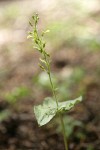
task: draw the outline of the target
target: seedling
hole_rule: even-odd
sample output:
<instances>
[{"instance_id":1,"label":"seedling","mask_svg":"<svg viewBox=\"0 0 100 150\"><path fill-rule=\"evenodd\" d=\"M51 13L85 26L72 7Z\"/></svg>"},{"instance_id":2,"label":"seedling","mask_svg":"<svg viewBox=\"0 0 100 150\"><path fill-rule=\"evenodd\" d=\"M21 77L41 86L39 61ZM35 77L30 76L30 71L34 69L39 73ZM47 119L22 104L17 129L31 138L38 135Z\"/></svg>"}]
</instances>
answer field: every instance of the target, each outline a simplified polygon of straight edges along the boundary
<instances>
[{"instance_id":1,"label":"seedling","mask_svg":"<svg viewBox=\"0 0 100 150\"><path fill-rule=\"evenodd\" d=\"M72 108L74 107L74 105L82 101L82 97L81 96L73 100L63 101L65 102L59 102L57 96L56 91L57 87L55 87L53 82L51 73L50 64L51 63L50 56L45 49L46 43L44 40L44 36L49 30L46 31L41 33L41 34L39 33L37 27L38 21L39 19L38 14L34 14L36 15L32 16L32 21L30 23L31 28L32 26L32 30L33 31L29 32L28 38L31 38L32 40L33 48L35 48L41 55L40 62L39 64L40 68L48 74L49 79L51 87L52 93L52 95L54 96L45 98L42 105L34 106L34 110L35 116L40 127L48 123L51 119L57 115L58 115L61 123L63 136L64 140L65 148L65 150L68 150L68 145L65 133L65 128L63 120L62 114L68 111Z\"/></svg>"}]
</instances>

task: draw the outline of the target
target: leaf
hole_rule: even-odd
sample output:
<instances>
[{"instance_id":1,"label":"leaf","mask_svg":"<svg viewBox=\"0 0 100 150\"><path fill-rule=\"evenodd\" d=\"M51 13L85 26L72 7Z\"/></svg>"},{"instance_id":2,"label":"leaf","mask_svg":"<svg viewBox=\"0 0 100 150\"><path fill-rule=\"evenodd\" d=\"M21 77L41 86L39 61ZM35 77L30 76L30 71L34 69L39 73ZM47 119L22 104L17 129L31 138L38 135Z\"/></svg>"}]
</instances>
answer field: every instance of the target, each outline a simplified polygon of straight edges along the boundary
<instances>
[{"instance_id":1,"label":"leaf","mask_svg":"<svg viewBox=\"0 0 100 150\"><path fill-rule=\"evenodd\" d=\"M42 105L34 106L34 111L37 121L40 127L41 126L47 124L56 114L68 111L69 110L73 107L74 107L74 105L82 101L82 97L81 96L78 98L73 100L69 100L65 102L58 102L58 107L57 109L57 105L56 103L53 99L49 97L44 100Z\"/></svg>"},{"instance_id":2,"label":"leaf","mask_svg":"<svg viewBox=\"0 0 100 150\"><path fill-rule=\"evenodd\" d=\"M47 99L46 97L43 103L43 105L34 106L34 111L37 121L40 126L47 124L55 115L57 110L56 104L54 100L52 98L48 97Z\"/></svg>"},{"instance_id":3,"label":"leaf","mask_svg":"<svg viewBox=\"0 0 100 150\"><path fill-rule=\"evenodd\" d=\"M60 112L64 112L69 110L75 106L73 105L75 105L80 102L82 101L82 96L79 97L73 100L69 100L64 102L60 102L58 103L59 109Z\"/></svg>"}]
</instances>

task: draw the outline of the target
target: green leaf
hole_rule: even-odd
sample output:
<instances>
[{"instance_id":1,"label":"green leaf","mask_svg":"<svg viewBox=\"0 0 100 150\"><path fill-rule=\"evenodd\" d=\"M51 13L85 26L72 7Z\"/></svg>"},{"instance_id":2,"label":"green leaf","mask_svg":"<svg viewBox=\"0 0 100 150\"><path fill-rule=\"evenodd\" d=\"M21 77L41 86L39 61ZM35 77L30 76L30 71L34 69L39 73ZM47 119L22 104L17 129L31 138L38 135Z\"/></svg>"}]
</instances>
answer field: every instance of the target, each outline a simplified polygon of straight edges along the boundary
<instances>
[{"instance_id":1,"label":"green leaf","mask_svg":"<svg viewBox=\"0 0 100 150\"><path fill-rule=\"evenodd\" d=\"M55 115L57 110L56 104L54 100L52 98L48 97L49 98L45 98L45 100L44 100L42 105L34 106L34 111L37 121L40 126L47 124Z\"/></svg>"},{"instance_id":2,"label":"green leaf","mask_svg":"<svg viewBox=\"0 0 100 150\"><path fill-rule=\"evenodd\" d=\"M74 105L82 101L82 97L81 96L78 98L73 100L69 100L65 102L58 102L58 107L57 109L57 105L56 103L53 99L49 97L44 100L42 105L34 106L34 111L37 121L40 127L41 126L47 124L56 114L68 111L69 110L73 107L74 107Z\"/></svg>"},{"instance_id":3,"label":"green leaf","mask_svg":"<svg viewBox=\"0 0 100 150\"><path fill-rule=\"evenodd\" d=\"M78 103L82 101L82 96L79 97L73 100L69 100L64 102L60 102L58 103L59 109L57 109L61 112L65 112L71 109L72 108Z\"/></svg>"}]
</instances>

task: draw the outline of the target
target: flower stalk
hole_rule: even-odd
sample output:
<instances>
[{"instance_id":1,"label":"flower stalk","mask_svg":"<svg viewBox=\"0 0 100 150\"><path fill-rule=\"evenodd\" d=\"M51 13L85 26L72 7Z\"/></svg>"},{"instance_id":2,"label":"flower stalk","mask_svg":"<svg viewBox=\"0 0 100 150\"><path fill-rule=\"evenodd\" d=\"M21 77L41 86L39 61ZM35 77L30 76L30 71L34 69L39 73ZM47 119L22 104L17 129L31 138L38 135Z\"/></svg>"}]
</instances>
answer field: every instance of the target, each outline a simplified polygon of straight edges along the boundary
<instances>
[{"instance_id":1,"label":"flower stalk","mask_svg":"<svg viewBox=\"0 0 100 150\"><path fill-rule=\"evenodd\" d=\"M60 121L62 129L63 138L64 140L65 150L68 150L68 144L67 139L65 133L65 127L62 115L62 112L65 112L71 109L77 103L81 101L82 101L82 97L76 98L78 99L71 100L64 102L58 102L58 99L56 93L56 89L52 80L51 74L50 61L50 55L46 52L45 48L46 44L43 38L46 32L47 34L48 30L42 33L41 35L39 34L37 26L38 22L39 19L38 14L34 14L36 15L32 16L32 22L29 22L31 27L32 27L32 31L30 33L29 31L28 38L32 39L33 48L35 48L41 55L40 61L39 65L41 69L47 73L49 78L50 83L53 97L53 99L51 98L47 98L43 103L43 105L35 106L34 105L34 109L35 115L40 126L41 126L47 123L57 114L58 114ZM53 107L51 103L53 103L54 106ZM47 112L45 110L46 108ZM54 99L55 101L52 100Z\"/></svg>"},{"instance_id":2,"label":"flower stalk","mask_svg":"<svg viewBox=\"0 0 100 150\"><path fill-rule=\"evenodd\" d=\"M42 58L40 58L40 62L41 62L39 65L42 70L46 71L49 77L49 79L50 83L53 96L56 102L57 108L58 110L58 100L56 94L54 85L52 79L51 75L50 62L50 56L45 50L45 44L46 44L43 39L44 34L47 32L48 32L48 30L42 33L40 37L38 31L37 27L38 21L39 19L38 14L34 14L36 15L32 16L33 22L34 20L33 24L30 22L29 22L31 27L33 27L33 31L31 32L29 32L28 38L32 38L33 44L34 44L34 48L35 48L42 54ZM68 150L68 147L65 134L65 128L62 116L59 112L59 118L61 123L63 136L64 140L65 148L65 150Z\"/></svg>"}]
</instances>

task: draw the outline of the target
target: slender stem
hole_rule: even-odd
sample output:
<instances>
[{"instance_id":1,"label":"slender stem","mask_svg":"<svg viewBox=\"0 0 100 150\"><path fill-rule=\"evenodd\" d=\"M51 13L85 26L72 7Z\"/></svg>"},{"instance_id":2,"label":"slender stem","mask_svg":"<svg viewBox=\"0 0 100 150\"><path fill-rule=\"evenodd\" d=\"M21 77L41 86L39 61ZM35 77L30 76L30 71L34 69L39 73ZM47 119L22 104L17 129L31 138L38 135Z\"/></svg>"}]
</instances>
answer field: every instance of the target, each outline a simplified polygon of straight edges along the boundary
<instances>
[{"instance_id":1,"label":"slender stem","mask_svg":"<svg viewBox=\"0 0 100 150\"><path fill-rule=\"evenodd\" d=\"M53 95L53 96L55 100L57 105L57 110L59 106L58 105L58 100L56 94L54 85L52 81L50 69L50 63L48 59L48 57L43 46L43 41L42 43L41 39L38 34L37 29L37 23L38 19L36 15L34 18L33 18L35 22L35 26L33 32L33 33L37 35L35 36L37 37L33 36L33 39L36 40L35 42L36 46L37 44L38 46L41 51L39 51L43 54L44 58L45 62L46 60L46 64L47 70L46 70L48 74L50 82ZM68 146L65 134L65 128L62 116L59 112L59 116L62 128L63 138L64 138L65 150L68 150Z\"/></svg>"},{"instance_id":2,"label":"slender stem","mask_svg":"<svg viewBox=\"0 0 100 150\"><path fill-rule=\"evenodd\" d=\"M68 150L68 144L66 138L65 131L65 127L63 119L61 114L59 114L60 122L61 120L62 129L63 137L65 146L65 150Z\"/></svg>"},{"instance_id":3,"label":"slender stem","mask_svg":"<svg viewBox=\"0 0 100 150\"><path fill-rule=\"evenodd\" d=\"M59 112L59 118L61 123L63 136L65 148L65 150L68 150L68 145L65 133L65 127L62 116ZM58 110L58 100L56 95L54 86L52 80L50 70L50 64L48 62L48 73L50 82L53 95L56 101L57 107Z\"/></svg>"},{"instance_id":4,"label":"slender stem","mask_svg":"<svg viewBox=\"0 0 100 150\"><path fill-rule=\"evenodd\" d=\"M48 73L50 82L53 95L56 101L57 107L58 109L58 101L56 95L54 86L52 82L51 75L52 74Z\"/></svg>"},{"instance_id":5,"label":"slender stem","mask_svg":"<svg viewBox=\"0 0 100 150\"><path fill-rule=\"evenodd\" d=\"M55 100L56 100L57 107L58 109L58 102L55 91L55 88L52 81L50 70L50 64L47 59L46 55L44 53L45 62L46 60L47 66L48 74L50 82L53 95Z\"/></svg>"}]
</instances>

